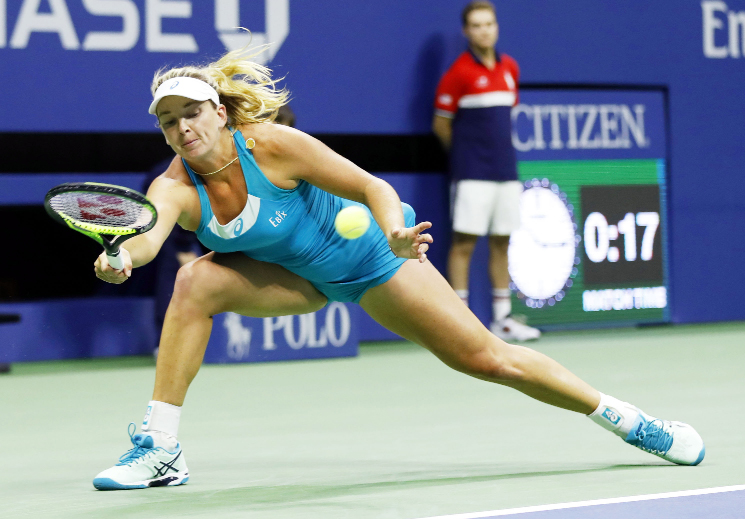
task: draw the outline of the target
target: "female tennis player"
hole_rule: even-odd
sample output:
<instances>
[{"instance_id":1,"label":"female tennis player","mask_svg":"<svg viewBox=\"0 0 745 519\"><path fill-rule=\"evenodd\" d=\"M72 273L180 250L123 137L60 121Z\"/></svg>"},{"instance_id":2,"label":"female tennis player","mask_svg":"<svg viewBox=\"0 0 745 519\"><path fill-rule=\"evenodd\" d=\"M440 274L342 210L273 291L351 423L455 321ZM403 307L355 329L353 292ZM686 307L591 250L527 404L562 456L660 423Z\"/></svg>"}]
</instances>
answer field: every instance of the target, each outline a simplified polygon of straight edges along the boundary
<instances>
[{"instance_id":1,"label":"female tennis player","mask_svg":"<svg viewBox=\"0 0 745 519\"><path fill-rule=\"evenodd\" d=\"M125 266L120 272L109 266L104 253L95 262L96 275L106 282L121 283L130 277L133 269L152 261L176 223L193 232L212 252L180 268L160 340L154 391L140 433L129 432L133 446L116 465L98 474L93 483L97 489L125 489L184 484L189 474L177 436L181 409L188 388L200 368L215 314L229 311L256 318L315 312L331 301L355 302L386 328L430 350L447 365L471 376L513 388L537 400L585 415L633 445L677 464L696 465L704 458L703 440L690 425L653 418L630 404L601 393L548 357L525 347L507 344L496 337L473 315L425 256L432 238L427 232L430 222L415 223L412 209L402 203L391 185L371 175L299 130L270 123L280 107L287 102L288 92L277 89L269 70L232 51L210 65L158 71L153 79L150 113L156 115L161 131L176 156L166 171L153 182L147 194L160 215L154 229L126 242L120 252ZM333 219L342 208L352 205L362 206L373 218L370 229L358 240L345 240L335 233Z\"/></svg>"}]
</instances>

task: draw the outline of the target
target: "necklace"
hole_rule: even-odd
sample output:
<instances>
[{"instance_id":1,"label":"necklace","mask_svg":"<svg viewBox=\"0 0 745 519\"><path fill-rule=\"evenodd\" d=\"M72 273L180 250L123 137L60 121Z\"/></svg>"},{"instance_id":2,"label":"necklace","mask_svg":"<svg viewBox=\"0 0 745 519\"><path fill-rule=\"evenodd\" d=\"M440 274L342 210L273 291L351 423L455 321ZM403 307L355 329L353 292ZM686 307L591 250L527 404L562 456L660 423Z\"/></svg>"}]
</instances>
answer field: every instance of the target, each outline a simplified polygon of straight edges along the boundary
<instances>
[{"instance_id":1,"label":"necklace","mask_svg":"<svg viewBox=\"0 0 745 519\"><path fill-rule=\"evenodd\" d=\"M239 154L235 158L230 161L223 167L215 171L208 173L197 173L201 176L209 176L218 173L226 168L239 159ZM249 138L246 147L251 150L255 144L254 138ZM232 138L237 130L231 131L231 138Z\"/></svg>"},{"instance_id":2,"label":"necklace","mask_svg":"<svg viewBox=\"0 0 745 519\"><path fill-rule=\"evenodd\" d=\"M239 156L236 156L236 157L227 163L226 165L219 169L215 171L208 173L197 173L201 176L207 176L215 174L225 169L237 160L238 160Z\"/></svg>"}]
</instances>

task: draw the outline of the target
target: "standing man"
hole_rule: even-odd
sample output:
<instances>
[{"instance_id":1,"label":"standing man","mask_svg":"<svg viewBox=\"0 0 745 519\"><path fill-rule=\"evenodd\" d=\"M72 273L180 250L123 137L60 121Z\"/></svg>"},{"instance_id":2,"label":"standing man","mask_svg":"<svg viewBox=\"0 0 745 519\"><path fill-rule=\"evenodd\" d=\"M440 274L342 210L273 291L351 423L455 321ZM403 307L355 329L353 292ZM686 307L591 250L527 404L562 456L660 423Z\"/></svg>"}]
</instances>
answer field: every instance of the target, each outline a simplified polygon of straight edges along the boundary
<instances>
[{"instance_id":1,"label":"standing man","mask_svg":"<svg viewBox=\"0 0 745 519\"><path fill-rule=\"evenodd\" d=\"M512 142L511 108L518 103L519 66L509 55L499 54L495 48L499 29L494 5L488 1L471 1L462 12L463 33L469 46L443 76L437 89L433 130L450 155L450 170L453 190L452 209L454 235L449 253L447 271L449 283L468 306L469 266L478 237L489 235L490 258L489 269L493 295L493 311L492 332L503 340L525 341L540 338L540 331L511 318L511 293L509 288L508 253L510 234L520 227L519 201L523 188L517 176L516 154Z\"/></svg>"}]
</instances>

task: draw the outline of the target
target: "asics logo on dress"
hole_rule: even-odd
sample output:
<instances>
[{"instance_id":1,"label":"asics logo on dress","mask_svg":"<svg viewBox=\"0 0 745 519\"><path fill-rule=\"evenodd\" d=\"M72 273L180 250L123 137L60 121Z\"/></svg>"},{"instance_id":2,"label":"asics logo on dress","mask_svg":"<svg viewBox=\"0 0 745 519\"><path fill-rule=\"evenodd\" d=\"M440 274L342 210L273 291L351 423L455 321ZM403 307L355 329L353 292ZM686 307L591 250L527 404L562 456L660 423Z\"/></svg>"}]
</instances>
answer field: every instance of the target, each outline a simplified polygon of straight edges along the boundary
<instances>
[{"instance_id":1,"label":"asics logo on dress","mask_svg":"<svg viewBox=\"0 0 745 519\"><path fill-rule=\"evenodd\" d=\"M236 236L240 236L243 230L244 224L244 222L242 218L238 218L234 227L233 231L233 235Z\"/></svg>"},{"instance_id":2,"label":"asics logo on dress","mask_svg":"<svg viewBox=\"0 0 745 519\"><path fill-rule=\"evenodd\" d=\"M606 408L602 414L602 416L611 422L612 424L616 425L620 422L621 416L609 408Z\"/></svg>"}]
</instances>

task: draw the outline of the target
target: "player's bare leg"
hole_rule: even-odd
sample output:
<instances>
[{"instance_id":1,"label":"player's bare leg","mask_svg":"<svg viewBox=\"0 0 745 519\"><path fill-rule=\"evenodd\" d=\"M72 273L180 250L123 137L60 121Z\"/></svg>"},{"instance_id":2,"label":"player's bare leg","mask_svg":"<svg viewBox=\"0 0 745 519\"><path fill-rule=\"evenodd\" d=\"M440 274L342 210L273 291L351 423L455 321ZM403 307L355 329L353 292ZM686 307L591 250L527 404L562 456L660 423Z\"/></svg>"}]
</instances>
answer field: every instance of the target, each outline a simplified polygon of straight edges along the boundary
<instances>
[{"instance_id":1,"label":"player's bare leg","mask_svg":"<svg viewBox=\"0 0 745 519\"><path fill-rule=\"evenodd\" d=\"M532 397L549 404L585 414L591 413L598 405L600 397L598 392L552 359L538 352L524 347L508 344L491 334L471 311L462 304L439 273L429 262L421 263L415 260L408 260L391 280L368 291L359 303L374 319L390 330L430 350L450 367L475 377L515 388Z\"/></svg>"},{"instance_id":2,"label":"player's bare leg","mask_svg":"<svg viewBox=\"0 0 745 519\"><path fill-rule=\"evenodd\" d=\"M452 368L478 378L514 388L533 398L551 405L585 414L598 424L622 437L626 442L676 463L694 465L702 461L704 453L703 441L693 428L686 424L655 419L631 405L601 393L547 356L525 347L508 344L493 335L481 323L459 300L436 269L428 262L420 263L416 260L409 260L400 269L395 276L385 283L369 290L359 303L375 320L394 332L427 348Z\"/></svg>"},{"instance_id":3,"label":"player's bare leg","mask_svg":"<svg viewBox=\"0 0 745 519\"><path fill-rule=\"evenodd\" d=\"M222 255L211 253L186 265L179 270L173 295L165 319L156 369L155 389L140 434L134 434L137 428L131 423L129 433L133 448L120 458L120 462L97 475L93 482L95 487L102 490L130 489L179 485L188 482L189 473L177 435L181 409L188 388L200 368L212 326L212 315L227 311L258 317L306 313L318 310L324 306L327 299L307 281L277 265L259 262L239 253Z\"/></svg>"},{"instance_id":4,"label":"player's bare leg","mask_svg":"<svg viewBox=\"0 0 745 519\"><path fill-rule=\"evenodd\" d=\"M240 253L230 254L210 253L180 268L171 302L167 311L160 342L153 399L178 406L182 405L189 385L200 368L212 327L212 316L225 311L253 317L269 317L313 312L322 308L327 299L306 280L277 265L256 261Z\"/></svg>"}]
</instances>

